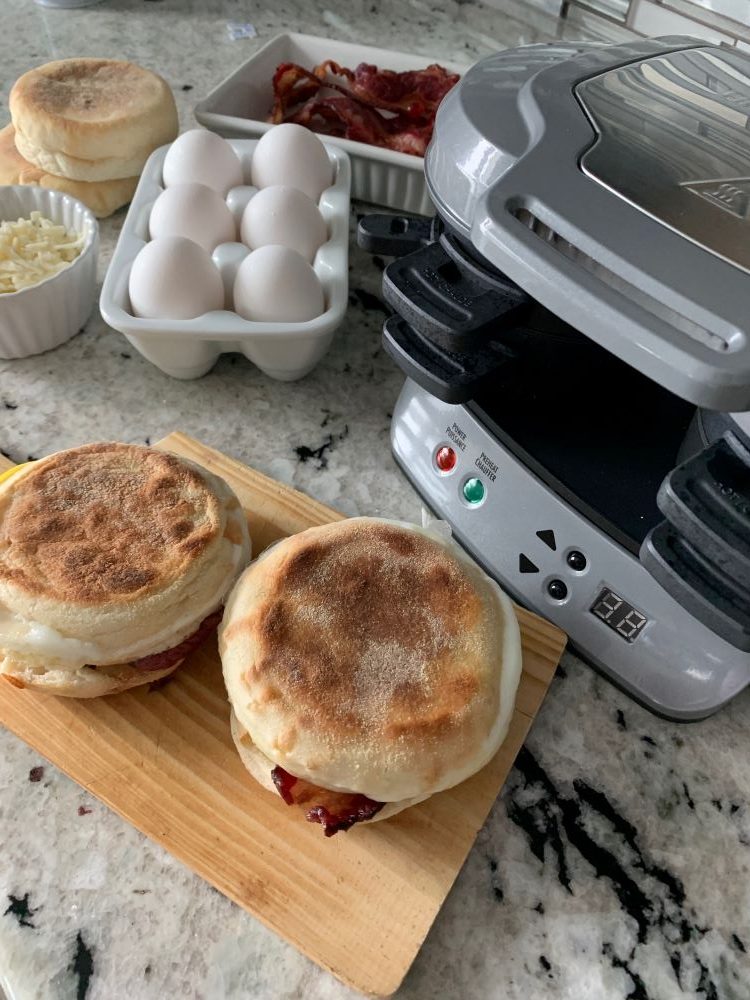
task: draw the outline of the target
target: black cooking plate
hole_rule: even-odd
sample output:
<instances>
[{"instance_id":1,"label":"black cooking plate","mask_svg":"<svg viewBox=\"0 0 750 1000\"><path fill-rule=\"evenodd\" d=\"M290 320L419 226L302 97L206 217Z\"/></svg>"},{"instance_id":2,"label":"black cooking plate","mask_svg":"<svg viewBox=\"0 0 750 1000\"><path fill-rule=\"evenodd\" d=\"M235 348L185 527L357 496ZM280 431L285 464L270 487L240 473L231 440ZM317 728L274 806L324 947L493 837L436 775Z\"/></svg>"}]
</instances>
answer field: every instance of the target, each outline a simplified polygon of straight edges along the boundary
<instances>
[{"instance_id":1,"label":"black cooking plate","mask_svg":"<svg viewBox=\"0 0 750 1000\"><path fill-rule=\"evenodd\" d=\"M384 326L384 347L403 371L435 396L448 403L466 403L486 389L513 398L536 398L550 404L556 399L585 391L592 395L602 390L605 377L613 376L627 366L533 300L519 286L477 258L472 249L439 218L379 215L366 216L359 222L358 244L369 252L396 257L384 270L382 294L395 313Z\"/></svg>"}]
</instances>

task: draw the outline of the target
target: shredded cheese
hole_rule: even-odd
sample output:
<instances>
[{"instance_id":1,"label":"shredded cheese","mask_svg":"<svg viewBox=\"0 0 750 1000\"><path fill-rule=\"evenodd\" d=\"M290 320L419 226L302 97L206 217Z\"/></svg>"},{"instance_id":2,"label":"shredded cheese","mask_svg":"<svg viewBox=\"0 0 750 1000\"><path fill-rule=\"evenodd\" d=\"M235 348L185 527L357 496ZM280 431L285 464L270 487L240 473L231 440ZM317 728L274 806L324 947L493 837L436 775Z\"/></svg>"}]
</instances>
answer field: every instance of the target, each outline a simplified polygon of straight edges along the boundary
<instances>
[{"instance_id":1,"label":"shredded cheese","mask_svg":"<svg viewBox=\"0 0 750 1000\"><path fill-rule=\"evenodd\" d=\"M15 221L6 220L0 223L0 294L14 292L34 285L56 274L75 260L81 252L84 240L83 234L67 230L64 226L53 222L35 210L28 219L22 218Z\"/></svg>"}]
</instances>

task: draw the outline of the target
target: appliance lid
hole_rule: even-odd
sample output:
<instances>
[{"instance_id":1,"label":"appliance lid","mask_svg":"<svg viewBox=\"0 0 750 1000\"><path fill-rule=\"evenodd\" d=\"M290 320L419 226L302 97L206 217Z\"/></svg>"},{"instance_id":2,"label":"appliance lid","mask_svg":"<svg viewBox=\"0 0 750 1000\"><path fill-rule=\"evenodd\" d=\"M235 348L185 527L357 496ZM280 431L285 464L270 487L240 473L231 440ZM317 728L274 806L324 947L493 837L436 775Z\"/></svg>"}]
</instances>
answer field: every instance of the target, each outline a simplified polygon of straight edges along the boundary
<instances>
[{"instance_id":1,"label":"appliance lid","mask_svg":"<svg viewBox=\"0 0 750 1000\"><path fill-rule=\"evenodd\" d=\"M484 257L552 311L617 356L681 397L714 410L750 410L750 57L690 38L641 40L617 46L541 45L496 53L475 65L442 102L425 164L428 185L439 214Z\"/></svg>"}]
</instances>

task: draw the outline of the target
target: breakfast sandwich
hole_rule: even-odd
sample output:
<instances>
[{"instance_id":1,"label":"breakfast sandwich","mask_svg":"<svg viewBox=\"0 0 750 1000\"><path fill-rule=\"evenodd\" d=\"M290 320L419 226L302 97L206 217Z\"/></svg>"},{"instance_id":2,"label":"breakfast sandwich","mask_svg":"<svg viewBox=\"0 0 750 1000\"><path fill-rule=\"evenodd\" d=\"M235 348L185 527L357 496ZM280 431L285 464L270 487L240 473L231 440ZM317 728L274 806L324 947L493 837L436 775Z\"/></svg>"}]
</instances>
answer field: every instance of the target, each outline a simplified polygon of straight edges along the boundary
<instances>
[{"instance_id":1,"label":"breakfast sandwich","mask_svg":"<svg viewBox=\"0 0 750 1000\"><path fill-rule=\"evenodd\" d=\"M20 467L0 482L0 676L13 685L71 697L93 697L117 692L167 676L217 627L226 597L251 555L246 518L237 498L224 481L196 465L174 455L135 445L101 443L75 448Z\"/></svg>"},{"instance_id":2,"label":"breakfast sandwich","mask_svg":"<svg viewBox=\"0 0 750 1000\"><path fill-rule=\"evenodd\" d=\"M372 518L354 518L310 529L277 543L244 572L228 600L218 638L224 676L232 711L232 734L241 759L255 779L290 805L301 806L309 822L321 823L327 837L358 823L385 819L435 793L458 784L482 768L496 753L507 733L521 671L520 633L512 604L499 587L450 540L414 526Z\"/></svg>"}]
</instances>

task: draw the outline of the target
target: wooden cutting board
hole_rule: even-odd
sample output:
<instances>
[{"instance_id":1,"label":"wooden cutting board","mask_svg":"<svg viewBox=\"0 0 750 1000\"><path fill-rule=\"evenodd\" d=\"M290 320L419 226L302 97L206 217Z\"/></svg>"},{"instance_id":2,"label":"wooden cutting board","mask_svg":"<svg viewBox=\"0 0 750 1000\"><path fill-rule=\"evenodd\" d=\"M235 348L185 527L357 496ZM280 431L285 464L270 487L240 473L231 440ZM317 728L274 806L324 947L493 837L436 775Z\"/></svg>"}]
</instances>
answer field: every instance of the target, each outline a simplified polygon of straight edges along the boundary
<instances>
[{"instance_id":1,"label":"wooden cutting board","mask_svg":"<svg viewBox=\"0 0 750 1000\"><path fill-rule=\"evenodd\" d=\"M186 865L345 983L369 995L388 996L399 988L501 788L544 697L565 644L565 635L551 624L519 608L523 642L523 673L509 735L495 759L473 778L389 820L325 839L322 830L253 781L240 763L230 736L227 702L214 638L192 655L163 687L143 687L112 697L78 701L35 694L0 683L0 722ZM340 513L176 432L157 445L198 462L230 482L247 511L255 554L280 537L343 517ZM10 465L0 457L0 472Z\"/></svg>"}]
</instances>

